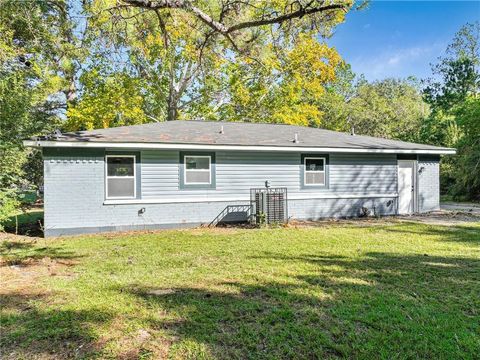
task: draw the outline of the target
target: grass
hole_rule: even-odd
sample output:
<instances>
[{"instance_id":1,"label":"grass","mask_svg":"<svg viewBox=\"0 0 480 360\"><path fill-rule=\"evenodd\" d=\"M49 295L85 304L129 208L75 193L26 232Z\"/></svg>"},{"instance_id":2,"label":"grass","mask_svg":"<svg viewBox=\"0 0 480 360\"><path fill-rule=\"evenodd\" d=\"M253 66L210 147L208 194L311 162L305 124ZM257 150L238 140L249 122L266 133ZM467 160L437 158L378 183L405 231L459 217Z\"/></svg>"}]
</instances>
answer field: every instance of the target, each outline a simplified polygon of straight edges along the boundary
<instances>
[{"instance_id":1,"label":"grass","mask_svg":"<svg viewBox=\"0 0 480 360\"><path fill-rule=\"evenodd\" d=\"M12 239L4 240L0 248L3 258L1 299L2 353L13 358L80 358L267 359L316 358L397 359L475 359L480 351L480 225L448 227L378 221L373 227L363 223L296 228L260 229L203 229L122 234L110 234L35 241Z\"/></svg>"}]
</instances>

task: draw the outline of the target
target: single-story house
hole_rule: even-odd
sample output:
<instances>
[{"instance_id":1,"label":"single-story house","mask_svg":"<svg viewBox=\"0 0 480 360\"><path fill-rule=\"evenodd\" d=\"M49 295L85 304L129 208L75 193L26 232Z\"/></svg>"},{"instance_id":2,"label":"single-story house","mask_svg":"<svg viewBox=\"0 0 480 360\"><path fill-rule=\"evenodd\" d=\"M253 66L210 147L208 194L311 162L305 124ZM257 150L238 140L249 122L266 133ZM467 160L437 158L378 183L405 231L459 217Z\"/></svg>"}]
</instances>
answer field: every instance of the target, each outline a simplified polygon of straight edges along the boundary
<instances>
[{"instance_id":1,"label":"single-story house","mask_svg":"<svg viewBox=\"0 0 480 360\"><path fill-rule=\"evenodd\" d=\"M250 189L268 186L285 188L288 192L287 199L288 217L296 219L314 219L334 217L355 217L368 212L383 215L422 213L439 209L439 161L441 155L454 154L454 149L404 142L298 126L257 123L191 121L172 121L131 126L51 135L25 141L25 145L42 149L44 161L45 236L51 236L104 231L191 226L210 223L229 206L244 206L250 204Z\"/></svg>"}]
</instances>

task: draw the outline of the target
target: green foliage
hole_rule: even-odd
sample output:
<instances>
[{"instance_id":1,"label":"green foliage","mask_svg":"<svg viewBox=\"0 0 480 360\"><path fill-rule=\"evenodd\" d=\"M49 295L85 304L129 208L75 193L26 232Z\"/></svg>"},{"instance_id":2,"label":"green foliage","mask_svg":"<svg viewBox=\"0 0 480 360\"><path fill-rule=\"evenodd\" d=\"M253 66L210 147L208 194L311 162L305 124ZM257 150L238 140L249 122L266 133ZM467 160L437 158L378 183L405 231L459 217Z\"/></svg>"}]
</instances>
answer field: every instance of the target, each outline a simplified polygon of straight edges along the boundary
<instances>
[{"instance_id":1,"label":"green foliage","mask_svg":"<svg viewBox=\"0 0 480 360\"><path fill-rule=\"evenodd\" d=\"M326 92L326 86L335 80L335 70L341 64L341 59L336 50L312 38L310 34L302 34L295 42L292 50L279 53L274 47L266 47L262 54L262 67L248 59L239 59L234 63L229 63L225 69L223 102L213 105L218 111L218 118L233 121L245 121L282 123L307 126L319 126L322 122L322 113L318 106L321 99Z\"/></svg>"},{"instance_id":2,"label":"green foliage","mask_svg":"<svg viewBox=\"0 0 480 360\"><path fill-rule=\"evenodd\" d=\"M87 11L92 14L92 22L104 39L108 39L115 49L121 49L121 60L128 56L130 63L129 72L145 80L149 95L145 104L148 114L160 119L195 118L221 119L235 121L243 114L242 120L263 118L267 115L276 122L317 123L320 113L310 98L322 95L313 92L319 81L323 82L333 74L329 69L339 57L336 52L317 40L318 35L329 35L332 29L345 18L345 13L352 5L350 1L340 2L345 8L295 18L283 24L268 24L242 28L226 36L215 31L189 9L165 8L155 11L140 11L133 7L116 7L116 1L94 0ZM257 4L251 1L225 2L210 0L195 3L199 10L208 13L209 17L222 22L227 27L239 23L270 17L276 14L293 11L300 6L314 6L320 2L282 0ZM277 103L282 96L288 103ZM149 8L149 2L138 6ZM108 51L112 47L102 46Z\"/></svg>"},{"instance_id":3,"label":"green foliage","mask_svg":"<svg viewBox=\"0 0 480 360\"><path fill-rule=\"evenodd\" d=\"M70 74L75 53L70 31L72 25L67 18L68 7L65 1L54 2L2 0L0 6L0 169L0 189L16 189L40 184L42 167L38 164L36 152L24 149L22 145L22 140L29 137L51 131L58 126L61 113L66 106L66 94L69 87Z\"/></svg>"},{"instance_id":4,"label":"green foliage","mask_svg":"<svg viewBox=\"0 0 480 360\"><path fill-rule=\"evenodd\" d=\"M81 80L83 87L83 93L81 99L73 105L67 110L67 121L64 128L71 131L96 129L139 124L149 122L144 111L144 99L142 93L142 80L134 78L125 73L119 73L104 77L99 74L95 69L82 75Z\"/></svg>"},{"instance_id":5,"label":"green foliage","mask_svg":"<svg viewBox=\"0 0 480 360\"><path fill-rule=\"evenodd\" d=\"M387 80L377 81L370 83L362 80L357 87L355 96L348 103L349 110L348 117L348 123L355 127L355 131L360 134L388 138L398 139L406 141L418 141L419 133L419 128L424 117L428 114L429 110L428 106L423 102L422 97L417 85L413 80L407 80L385 79Z\"/></svg>"},{"instance_id":6,"label":"green foliage","mask_svg":"<svg viewBox=\"0 0 480 360\"><path fill-rule=\"evenodd\" d=\"M441 170L441 179L442 189L459 198L480 199L479 185L480 151L480 144L479 140L480 128L478 107L480 92L480 22L472 24L467 24L459 31L447 49L447 56L440 59L439 63L432 68L437 80L428 80L424 92L425 100L431 105L432 113L423 124L421 134L422 140L438 145L454 147L458 148L458 156L442 158Z\"/></svg>"},{"instance_id":7,"label":"green foliage","mask_svg":"<svg viewBox=\"0 0 480 360\"><path fill-rule=\"evenodd\" d=\"M20 201L17 198L16 193L12 190L0 190L0 231L4 230L4 224L17 210L20 205Z\"/></svg>"},{"instance_id":8,"label":"green foliage","mask_svg":"<svg viewBox=\"0 0 480 360\"><path fill-rule=\"evenodd\" d=\"M480 81L480 75L477 70L473 59L465 58L457 59L444 59L435 69L436 74L441 77L442 81L431 83L424 91L426 101L440 110L448 111L457 105L463 103L468 96L478 93Z\"/></svg>"},{"instance_id":9,"label":"green foliage","mask_svg":"<svg viewBox=\"0 0 480 360\"><path fill-rule=\"evenodd\" d=\"M455 195L461 196L467 193L472 200L480 201L480 98L478 95L475 97L470 97L460 106L455 111L456 119L463 132L463 136L458 142L458 156L455 167L456 175L455 185L452 190Z\"/></svg>"}]
</instances>

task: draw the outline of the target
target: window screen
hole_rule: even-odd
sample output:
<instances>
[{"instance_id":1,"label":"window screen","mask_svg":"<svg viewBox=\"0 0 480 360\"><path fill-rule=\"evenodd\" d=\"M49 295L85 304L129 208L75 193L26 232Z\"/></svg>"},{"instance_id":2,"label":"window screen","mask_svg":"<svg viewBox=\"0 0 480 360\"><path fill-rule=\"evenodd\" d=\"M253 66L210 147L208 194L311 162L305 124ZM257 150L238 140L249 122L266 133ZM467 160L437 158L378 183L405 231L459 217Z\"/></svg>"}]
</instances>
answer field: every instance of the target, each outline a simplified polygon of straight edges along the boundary
<instances>
[{"instance_id":1,"label":"window screen","mask_svg":"<svg viewBox=\"0 0 480 360\"><path fill-rule=\"evenodd\" d=\"M310 158L306 157L304 160L305 162L304 177L304 181L305 185L325 185L325 158Z\"/></svg>"},{"instance_id":2,"label":"window screen","mask_svg":"<svg viewBox=\"0 0 480 360\"><path fill-rule=\"evenodd\" d=\"M107 159L108 176L134 176L134 157L110 157L110 155Z\"/></svg>"},{"instance_id":3,"label":"window screen","mask_svg":"<svg viewBox=\"0 0 480 360\"><path fill-rule=\"evenodd\" d=\"M321 185L325 184L325 174L320 172L306 172L305 177L305 184L310 185L308 184L317 185Z\"/></svg>"},{"instance_id":4,"label":"window screen","mask_svg":"<svg viewBox=\"0 0 480 360\"><path fill-rule=\"evenodd\" d=\"M135 198L135 156L106 156L107 167L106 186L107 198Z\"/></svg>"},{"instance_id":5,"label":"window screen","mask_svg":"<svg viewBox=\"0 0 480 360\"><path fill-rule=\"evenodd\" d=\"M184 156L185 170L185 184L211 184L211 156Z\"/></svg>"},{"instance_id":6,"label":"window screen","mask_svg":"<svg viewBox=\"0 0 480 360\"><path fill-rule=\"evenodd\" d=\"M322 158L306 158L305 161L306 170L309 171L324 171L324 159Z\"/></svg>"}]
</instances>

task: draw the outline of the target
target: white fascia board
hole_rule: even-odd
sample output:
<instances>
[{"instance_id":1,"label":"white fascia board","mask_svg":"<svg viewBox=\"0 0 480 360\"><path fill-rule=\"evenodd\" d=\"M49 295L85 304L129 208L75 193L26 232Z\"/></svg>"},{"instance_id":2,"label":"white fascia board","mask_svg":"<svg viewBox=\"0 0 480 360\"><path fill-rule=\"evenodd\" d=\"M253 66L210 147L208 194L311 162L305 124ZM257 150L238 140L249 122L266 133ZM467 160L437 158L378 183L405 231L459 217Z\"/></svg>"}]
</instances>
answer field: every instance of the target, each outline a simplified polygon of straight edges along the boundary
<instances>
[{"instance_id":1,"label":"white fascia board","mask_svg":"<svg viewBox=\"0 0 480 360\"><path fill-rule=\"evenodd\" d=\"M280 146L220 145L200 144L148 143L92 142L42 141L27 140L23 142L24 146L29 147L84 148L106 148L110 149L114 148L129 149L149 149L182 150L220 150L243 151L249 151L310 152L347 153L383 153L406 154L425 154L440 155L455 154L456 150L452 148L444 149L418 150L420 149L381 149L359 148L343 148L321 147L302 147Z\"/></svg>"},{"instance_id":2,"label":"white fascia board","mask_svg":"<svg viewBox=\"0 0 480 360\"><path fill-rule=\"evenodd\" d=\"M156 204L179 203L188 203L211 202L227 202L242 201L249 202L250 200L249 196L227 197L209 197L206 196L202 197L165 198L155 199L110 199L104 200L103 205L117 205L140 204ZM300 194L288 196L288 200L299 200L322 199L360 199L364 198L368 199L375 198L394 198L398 197L398 193L391 193L387 194L310 194Z\"/></svg>"}]
</instances>

